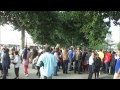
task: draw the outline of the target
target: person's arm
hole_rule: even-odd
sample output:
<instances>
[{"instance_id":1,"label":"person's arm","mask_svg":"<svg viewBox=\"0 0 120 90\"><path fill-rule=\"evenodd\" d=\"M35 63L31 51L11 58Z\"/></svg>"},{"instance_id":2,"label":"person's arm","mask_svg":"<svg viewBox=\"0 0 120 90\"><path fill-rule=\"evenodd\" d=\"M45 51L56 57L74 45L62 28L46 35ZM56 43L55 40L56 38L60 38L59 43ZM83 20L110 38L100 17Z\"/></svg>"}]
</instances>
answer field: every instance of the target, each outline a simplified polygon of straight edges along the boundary
<instances>
[{"instance_id":1,"label":"person's arm","mask_svg":"<svg viewBox=\"0 0 120 90\"><path fill-rule=\"evenodd\" d=\"M120 69L119 69L118 73L115 73L114 75L114 79L119 79Z\"/></svg>"},{"instance_id":2,"label":"person's arm","mask_svg":"<svg viewBox=\"0 0 120 90\"><path fill-rule=\"evenodd\" d=\"M116 64L115 69L114 79L118 79L119 78L120 70L120 60L118 60Z\"/></svg>"},{"instance_id":3,"label":"person's arm","mask_svg":"<svg viewBox=\"0 0 120 90\"><path fill-rule=\"evenodd\" d=\"M58 66L57 65L57 62L55 61L57 61L55 57L53 57L54 59L54 67Z\"/></svg>"}]
</instances>

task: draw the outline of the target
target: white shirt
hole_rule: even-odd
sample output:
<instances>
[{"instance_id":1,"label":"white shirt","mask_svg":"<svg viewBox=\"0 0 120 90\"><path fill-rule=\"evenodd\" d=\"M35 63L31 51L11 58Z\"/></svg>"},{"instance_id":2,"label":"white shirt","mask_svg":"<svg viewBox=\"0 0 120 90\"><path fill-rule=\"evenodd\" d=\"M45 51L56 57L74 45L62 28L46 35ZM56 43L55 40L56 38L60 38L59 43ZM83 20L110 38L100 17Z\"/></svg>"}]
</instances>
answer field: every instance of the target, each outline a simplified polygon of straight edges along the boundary
<instances>
[{"instance_id":1,"label":"white shirt","mask_svg":"<svg viewBox=\"0 0 120 90\"><path fill-rule=\"evenodd\" d=\"M19 68L20 66L20 57L17 55L15 55L15 58L13 62L17 64L13 65L16 67L14 68Z\"/></svg>"},{"instance_id":2,"label":"white shirt","mask_svg":"<svg viewBox=\"0 0 120 90\"><path fill-rule=\"evenodd\" d=\"M55 56L57 63L59 61L59 57L57 52L55 52L54 54L54 58Z\"/></svg>"},{"instance_id":3,"label":"white shirt","mask_svg":"<svg viewBox=\"0 0 120 90\"><path fill-rule=\"evenodd\" d=\"M89 65L92 65L94 63L93 56L90 56L89 61Z\"/></svg>"}]
</instances>

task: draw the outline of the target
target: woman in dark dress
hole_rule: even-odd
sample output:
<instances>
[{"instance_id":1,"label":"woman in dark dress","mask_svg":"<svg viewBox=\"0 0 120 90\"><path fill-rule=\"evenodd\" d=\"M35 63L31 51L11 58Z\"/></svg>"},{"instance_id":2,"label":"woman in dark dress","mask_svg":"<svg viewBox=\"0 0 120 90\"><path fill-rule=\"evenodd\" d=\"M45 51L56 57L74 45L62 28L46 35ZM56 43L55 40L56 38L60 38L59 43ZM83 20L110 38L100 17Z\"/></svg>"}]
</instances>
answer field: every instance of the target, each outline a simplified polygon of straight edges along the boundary
<instances>
[{"instance_id":1,"label":"woman in dark dress","mask_svg":"<svg viewBox=\"0 0 120 90\"><path fill-rule=\"evenodd\" d=\"M115 66L116 62L115 55L117 53L114 52L113 51L111 60L110 65L109 74L110 74L114 75L115 71Z\"/></svg>"},{"instance_id":2,"label":"woman in dark dress","mask_svg":"<svg viewBox=\"0 0 120 90\"><path fill-rule=\"evenodd\" d=\"M94 67L95 79L97 79L95 78L99 79L99 75L101 64L101 60L98 53L97 55L96 53L94 61Z\"/></svg>"}]
</instances>

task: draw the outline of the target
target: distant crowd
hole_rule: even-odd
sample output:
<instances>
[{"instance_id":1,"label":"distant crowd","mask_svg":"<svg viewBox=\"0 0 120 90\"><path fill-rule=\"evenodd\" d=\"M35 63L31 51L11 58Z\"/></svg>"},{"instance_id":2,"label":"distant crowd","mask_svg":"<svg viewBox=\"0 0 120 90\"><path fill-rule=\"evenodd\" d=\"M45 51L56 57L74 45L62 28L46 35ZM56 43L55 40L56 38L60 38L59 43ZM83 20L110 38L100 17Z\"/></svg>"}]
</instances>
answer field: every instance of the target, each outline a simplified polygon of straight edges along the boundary
<instances>
[{"instance_id":1,"label":"distant crowd","mask_svg":"<svg viewBox=\"0 0 120 90\"><path fill-rule=\"evenodd\" d=\"M52 79L52 76L56 76L58 75L58 71L61 70L63 71L63 74L69 74L69 72L74 71L75 74L81 74L88 73L88 79L92 79L93 78L93 74L95 75L94 79L99 79L99 76L104 73L105 74L110 74L114 75L114 79L116 79L119 77L120 69L120 51L118 50L117 52L113 51L103 51L102 49L98 51L95 51L93 50L76 47L70 46L72 47L65 48L61 48L59 44L57 44L55 48L53 48L48 45L46 45L41 49L31 48L33 49L27 48L27 47L22 50L18 50L14 48L10 49L4 46L0 52L0 61L1 59L0 66L1 74L0 74L3 79L6 79L9 73L8 72L9 68L10 70L10 65L13 64L14 66L15 78L13 79L19 79L19 72L20 64L23 64L24 68L24 70L23 70L26 77L30 76L29 75L28 68L29 70L29 64L32 64L32 69L34 69L36 70L36 74L39 78L44 79Z\"/></svg>"}]
</instances>

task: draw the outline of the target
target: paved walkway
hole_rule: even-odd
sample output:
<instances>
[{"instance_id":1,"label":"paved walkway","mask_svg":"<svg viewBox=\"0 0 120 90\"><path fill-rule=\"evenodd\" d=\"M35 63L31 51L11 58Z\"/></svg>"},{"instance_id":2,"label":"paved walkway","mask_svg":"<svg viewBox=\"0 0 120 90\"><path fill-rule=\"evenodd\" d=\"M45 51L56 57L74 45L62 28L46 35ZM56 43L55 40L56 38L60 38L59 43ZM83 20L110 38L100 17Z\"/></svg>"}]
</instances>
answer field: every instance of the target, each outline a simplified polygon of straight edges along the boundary
<instances>
[{"instance_id":1,"label":"paved walkway","mask_svg":"<svg viewBox=\"0 0 120 90\"><path fill-rule=\"evenodd\" d=\"M74 74L73 71L69 71L68 74L63 74L61 69L58 73L58 76L53 76L53 79L87 79L88 78L88 74L87 73L85 74ZM32 65L30 63L28 71L29 73L29 77L26 77L24 74L24 73L23 69L24 71L23 66L21 63L20 70L20 79L40 79L38 78L40 77L36 76L36 72L38 72L34 69L32 69ZM15 76L14 71L14 67L11 63L11 68L9 70L9 74L7 78L9 79L13 79ZM101 74L100 77L100 79L113 79L113 75ZM93 78L94 80L94 76L93 74Z\"/></svg>"}]
</instances>

